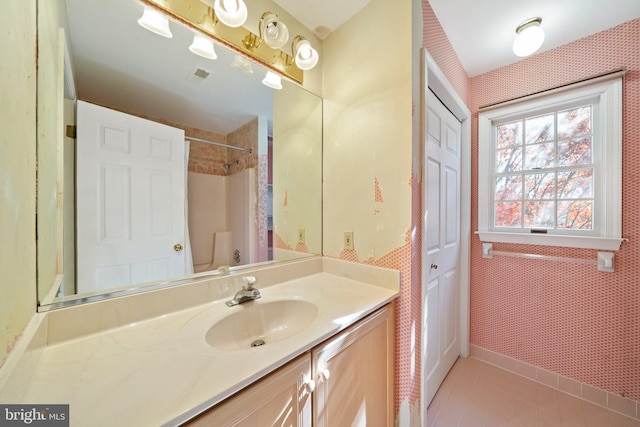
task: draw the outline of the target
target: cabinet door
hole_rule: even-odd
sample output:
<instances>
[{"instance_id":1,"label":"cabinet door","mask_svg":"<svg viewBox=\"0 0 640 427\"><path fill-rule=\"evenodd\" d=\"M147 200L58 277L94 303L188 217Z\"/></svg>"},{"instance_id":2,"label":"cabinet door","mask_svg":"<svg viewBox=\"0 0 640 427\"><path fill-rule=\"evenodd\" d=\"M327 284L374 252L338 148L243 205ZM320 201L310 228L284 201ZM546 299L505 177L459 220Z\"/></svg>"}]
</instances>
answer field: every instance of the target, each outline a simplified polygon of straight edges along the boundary
<instances>
[{"instance_id":1,"label":"cabinet door","mask_svg":"<svg viewBox=\"0 0 640 427\"><path fill-rule=\"evenodd\" d=\"M312 353L314 377L316 381L316 389L314 393L313 418L317 427L341 426L384 427L393 425L393 359L394 345L393 304L390 304L315 349Z\"/></svg>"},{"instance_id":2,"label":"cabinet door","mask_svg":"<svg viewBox=\"0 0 640 427\"><path fill-rule=\"evenodd\" d=\"M311 377L311 366L310 355L307 353L278 370L212 408L186 424L186 426L208 426L217 427L230 426L247 427L298 426L311 427L311 402L310 391L306 385Z\"/></svg>"}]
</instances>

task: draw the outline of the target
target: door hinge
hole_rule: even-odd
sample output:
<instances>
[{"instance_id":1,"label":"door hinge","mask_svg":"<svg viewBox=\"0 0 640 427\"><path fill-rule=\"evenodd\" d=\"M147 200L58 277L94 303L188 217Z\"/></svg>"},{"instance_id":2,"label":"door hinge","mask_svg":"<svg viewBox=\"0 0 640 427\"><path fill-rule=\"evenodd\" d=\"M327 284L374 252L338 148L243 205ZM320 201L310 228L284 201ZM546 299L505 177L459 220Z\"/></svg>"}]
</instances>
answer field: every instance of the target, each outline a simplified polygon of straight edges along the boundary
<instances>
[{"instance_id":1,"label":"door hinge","mask_svg":"<svg viewBox=\"0 0 640 427\"><path fill-rule=\"evenodd\" d=\"M76 139L76 135L77 127L74 125L67 125L66 128L66 136L70 138Z\"/></svg>"}]
</instances>

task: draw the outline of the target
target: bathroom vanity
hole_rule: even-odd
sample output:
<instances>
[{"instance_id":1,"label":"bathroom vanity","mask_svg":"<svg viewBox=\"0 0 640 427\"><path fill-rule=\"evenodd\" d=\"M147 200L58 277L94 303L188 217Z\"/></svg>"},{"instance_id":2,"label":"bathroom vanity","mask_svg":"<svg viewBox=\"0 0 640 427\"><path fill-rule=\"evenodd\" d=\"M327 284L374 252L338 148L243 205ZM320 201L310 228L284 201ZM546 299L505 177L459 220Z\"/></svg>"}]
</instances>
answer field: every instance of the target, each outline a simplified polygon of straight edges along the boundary
<instances>
[{"instance_id":1,"label":"bathroom vanity","mask_svg":"<svg viewBox=\"0 0 640 427\"><path fill-rule=\"evenodd\" d=\"M347 421L349 425L388 426L393 424L393 364L394 304L390 303L346 330L336 335L242 391L184 425L191 426L245 426L249 427L282 425L293 426L323 426L342 425Z\"/></svg>"},{"instance_id":2,"label":"bathroom vanity","mask_svg":"<svg viewBox=\"0 0 640 427\"><path fill-rule=\"evenodd\" d=\"M319 257L285 263L269 264L222 276L198 278L182 285L37 314L18 346L0 372L0 401L7 403L69 404L71 425L225 425L257 425L252 417L308 426L340 425L339 419L380 420L380 425L390 425L393 414L393 361L394 301L399 291L399 272ZM255 276L262 298L231 307L224 304L240 289L245 275Z\"/></svg>"}]
</instances>

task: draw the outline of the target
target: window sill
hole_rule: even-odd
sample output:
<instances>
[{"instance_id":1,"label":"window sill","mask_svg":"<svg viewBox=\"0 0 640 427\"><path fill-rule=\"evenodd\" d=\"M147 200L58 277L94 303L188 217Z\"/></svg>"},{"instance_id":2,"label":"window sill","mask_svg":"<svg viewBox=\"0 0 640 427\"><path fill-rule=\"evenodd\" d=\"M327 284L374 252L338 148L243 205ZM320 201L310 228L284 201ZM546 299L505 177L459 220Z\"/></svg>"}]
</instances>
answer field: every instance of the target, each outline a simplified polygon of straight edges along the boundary
<instances>
[{"instance_id":1,"label":"window sill","mask_svg":"<svg viewBox=\"0 0 640 427\"><path fill-rule=\"evenodd\" d=\"M604 250L616 251L620 249L621 242L628 240L624 238L602 237L572 236L548 235L483 231L476 231L475 234L477 234L482 242L488 242L509 243L548 246Z\"/></svg>"}]
</instances>

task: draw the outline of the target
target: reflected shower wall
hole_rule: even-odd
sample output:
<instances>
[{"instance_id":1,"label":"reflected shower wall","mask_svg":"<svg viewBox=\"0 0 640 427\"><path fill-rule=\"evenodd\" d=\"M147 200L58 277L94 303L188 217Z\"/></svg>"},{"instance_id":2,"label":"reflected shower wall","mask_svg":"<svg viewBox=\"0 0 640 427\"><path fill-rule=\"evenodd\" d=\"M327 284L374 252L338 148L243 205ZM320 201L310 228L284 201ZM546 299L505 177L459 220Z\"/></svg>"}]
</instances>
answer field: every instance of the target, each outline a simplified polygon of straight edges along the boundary
<instances>
[{"instance_id":1,"label":"reflected shower wall","mask_svg":"<svg viewBox=\"0 0 640 427\"><path fill-rule=\"evenodd\" d=\"M266 240L266 230L259 226L266 218L261 218L261 204L266 205L266 185L260 178L263 169L260 152L266 152L267 142L266 132L267 124L266 119L256 118L228 134L215 140L233 146L252 150L252 153L195 141L190 142L190 155L188 169L188 197L189 231L195 272L211 270L224 265L234 266L268 260L268 253L266 249L262 250L260 240ZM198 138L205 139L203 134Z\"/></svg>"}]
</instances>

